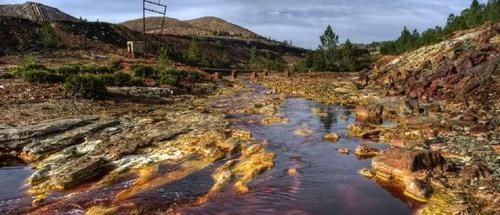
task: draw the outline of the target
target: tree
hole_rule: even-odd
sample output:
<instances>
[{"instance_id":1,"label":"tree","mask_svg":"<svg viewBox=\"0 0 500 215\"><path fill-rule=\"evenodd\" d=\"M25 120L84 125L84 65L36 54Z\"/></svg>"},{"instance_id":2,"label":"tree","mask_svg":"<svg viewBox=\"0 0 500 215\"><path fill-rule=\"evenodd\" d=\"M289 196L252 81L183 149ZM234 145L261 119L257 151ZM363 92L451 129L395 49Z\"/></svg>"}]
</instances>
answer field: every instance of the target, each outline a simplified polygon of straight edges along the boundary
<instances>
[{"instance_id":1,"label":"tree","mask_svg":"<svg viewBox=\"0 0 500 215\"><path fill-rule=\"evenodd\" d=\"M225 49L222 54L222 58L221 60L223 65L227 67L231 64L231 60L229 56L229 55Z\"/></svg>"},{"instance_id":2,"label":"tree","mask_svg":"<svg viewBox=\"0 0 500 215\"><path fill-rule=\"evenodd\" d=\"M188 61L193 64L198 64L202 63L203 56L200 50L198 42L196 40L192 40L188 49L186 58L187 58Z\"/></svg>"},{"instance_id":3,"label":"tree","mask_svg":"<svg viewBox=\"0 0 500 215\"><path fill-rule=\"evenodd\" d=\"M320 49L330 50L334 50L336 48L339 41L339 39L338 35L335 34L331 26L329 25L328 25L323 35L321 37L320 35L321 46L320 44Z\"/></svg>"},{"instance_id":4,"label":"tree","mask_svg":"<svg viewBox=\"0 0 500 215\"><path fill-rule=\"evenodd\" d=\"M158 55L157 64L160 66L167 66L165 67L171 66L172 63L169 58L167 50L163 47L161 47Z\"/></svg>"},{"instance_id":5,"label":"tree","mask_svg":"<svg viewBox=\"0 0 500 215\"><path fill-rule=\"evenodd\" d=\"M464 11L464 13L465 23L468 28L476 27L478 25L482 22L482 16L481 12L482 10L482 6L477 0L473 0L469 9Z\"/></svg>"},{"instance_id":6,"label":"tree","mask_svg":"<svg viewBox=\"0 0 500 215\"><path fill-rule=\"evenodd\" d=\"M248 64L250 65L248 65L250 69L259 70L261 69L261 62L259 54L256 46L253 46L250 51L250 58Z\"/></svg>"},{"instance_id":7,"label":"tree","mask_svg":"<svg viewBox=\"0 0 500 215\"><path fill-rule=\"evenodd\" d=\"M408 50L411 44L411 34L409 30L408 30L406 26L404 26L404 27L397 42L397 48L399 53L402 53Z\"/></svg>"},{"instance_id":8,"label":"tree","mask_svg":"<svg viewBox=\"0 0 500 215\"><path fill-rule=\"evenodd\" d=\"M342 58L342 65L341 63L342 70L348 71L352 71L356 70L356 63L355 48L348 38L345 43L343 45L341 50Z\"/></svg>"},{"instance_id":9,"label":"tree","mask_svg":"<svg viewBox=\"0 0 500 215\"><path fill-rule=\"evenodd\" d=\"M50 22L45 22L42 24L41 35L41 39L40 37L43 46L46 48L52 48L56 46L56 41L54 33L54 29L51 24Z\"/></svg>"}]
</instances>

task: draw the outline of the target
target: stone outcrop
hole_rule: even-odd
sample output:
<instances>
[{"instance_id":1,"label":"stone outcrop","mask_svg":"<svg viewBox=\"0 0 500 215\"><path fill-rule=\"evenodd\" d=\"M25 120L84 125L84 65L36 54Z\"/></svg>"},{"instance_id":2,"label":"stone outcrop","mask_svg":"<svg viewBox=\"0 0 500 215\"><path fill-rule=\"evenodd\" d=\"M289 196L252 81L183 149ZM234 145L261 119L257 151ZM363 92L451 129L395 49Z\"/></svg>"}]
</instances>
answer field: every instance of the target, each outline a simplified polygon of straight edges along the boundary
<instances>
[{"instance_id":1,"label":"stone outcrop","mask_svg":"<svg viewBox=\"0 0 500 215\"><path fill-rule=\"evenodd\" d=\"M374 147L367 144L361 144L357 146L355 150L355 155L362 157L370 157L378 155L380 152L380 150Z\"/></svg>"},{"instance_id":2,"label":"stone outcrop","mask_svg":"<svg viewBox=\"0 0 500 215\"><path fill-rule=\"evenodd\" d=\"M324 135L324 139L332 142L338 142L340 138L340 137L337 133L331 132L333 133L329 133Z\"/></svg>"},{"instance_id":3,"label":"stone outcrop","mask_svg":"<svg viewBox=\"0 0 500 215\"><path fill-rule=\"evenodd\" d=\"M372 162L372 168L376 171L385 173L395 177L402 178L410 174L420 170L431 170L434 168L441 166L445 164L445 160L439 152L427 151L419 151L404 149L391 149L386 151L373 159Z\"/></svg>"},{"instance_id":4,"label":"stone outcrop","mask_svg":"<svg viewBox=\"0 0 500 215\"><path fill-rule=\"evenodd\" d=\"M432 187L428 184L427 179L426 172L431 172L436 168L441 168L446 162L439 152L425 151L419 151L404 149L391 149L374 158L372 161L372 167L377 177L386 180L392 180L402 182L405 189L405 195L416 200L424 202L432 195Z\"/></svg>"}]
</instances>

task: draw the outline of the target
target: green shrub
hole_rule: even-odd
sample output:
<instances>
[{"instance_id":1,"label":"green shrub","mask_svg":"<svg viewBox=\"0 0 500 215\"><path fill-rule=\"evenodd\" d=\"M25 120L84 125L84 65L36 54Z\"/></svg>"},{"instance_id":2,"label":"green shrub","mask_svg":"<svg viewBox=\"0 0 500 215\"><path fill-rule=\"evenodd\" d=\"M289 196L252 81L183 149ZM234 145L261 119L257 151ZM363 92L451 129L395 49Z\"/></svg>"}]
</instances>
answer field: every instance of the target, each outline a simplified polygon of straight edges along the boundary
<instances>
[{"instance_id":1,"label":"green shrub","mask_svg":"<svg viewBox=\"0 0 500 215\"><path fill-rule=\"evenodd\" d=\"M114 74L96 74L95 76L101 80L106 86L115 86L115 79Z\"/></svg>"},{"instance_id":2,"label":"green shrub","mask_svg":"<svg viewBox=\"0 0 500 215\"><path fill-rule=\"evenodd\" d=\"M40 70L42 69L37 70L33 69L34 70L28 70L23 72L22 77L24 81L31 83L40 83L38 84L45 83L59 83L64 81L64 77L47 70Z\"/></svg>"},{"instance_id":3,"label":"green shrub","mask_svg":"<svg viewBox=\"0 0 500 215\"><path fill-rule=\"evenodd\" d=\"M132 68L133 73L135 77L147 78L151 78L156 79L160 78L156 69L150 66L144 65L134 65Z\"/></svg>"},{"instance_id":4,"label":"green shrub","mask_svg":"<svg viewBox=\"0 0 500 215\"><path fill-rule=\"evenodd\" d=\"M9 73L2 73L4 74L0 74L0 79L11 79L15 77L13 74Z\"/></svg>"},{"instance_id":5,"label":"green shrub","mask_svg":"<svg viewBox=\"0 0 500 215\"><path fill-rule=\"evenodd\" d=\"M162 76L160 80L161 83L164 84L175 86L178 85L179 80L179 76L173 75L175 74L165 73L167 74L162 74Z\"/></svg>"},{"instance_id":6,"label":"green shrub","mask_svg":"<svg viewBox=\"0 0 500 215\"><path fill-rule=\"evenodd\" d=\"M178 85L180 80L185 73L179 70L171 68L161 71L160 76L160 82L163 84L171 85L176 86Z\"/></svg>"},{"instance_id":7,"label":"green shrub","mask_svg":"<svg viewBox=\"0 0 500 215\"><path fill-rule=\"evenodd\" d=\"M167 49L166 49L163 47L161 47L159 52L157 62L158 66L164 66L168 67L172 65L172 63L169 58Z\"/></svg>"},{"instance_id":8,"label":"green shrub","mask_svg":"<svg viewBox=\"0 0 500 215\"><path fill-rule=\"evenodd\" d=\"M104 81L96 75L92 74L83 74L79 75L71 76L67 78L64 84L65 89L73 95L76 96L91 99L99 99L104 98L107 94L107 90Z\"/></svg>"},{"instance_id":9,"label":"green shrub","mask_svg":"<svg viewBox=\"0 0 500 215\"><path fill-rule=\"evenodd\" d=\"M36 56L29 54L27 56L26 54L23 58L22 66L25 67L28 65L37 64L39 64L39 62Z\"/></svg>"},{"instance_id":10,"label":"green shrub","mask_svg":"<svg viewBox=\"0 0 500 215\"><path fill-rule=\"evenodd\" d=\"M8 69L8 73L15 77L22 77L23 72L25 71L23 67L13 67Z\"/></svg>"},{"instance_id":11,"label":"green shrub","mask_svg":"<svg viewBox=\"0 0 500 215\"><path fill-rule=\"evenodd\" d=\"M115 86L127 86L131 85L132 76L128 73L122 72L115 72L113 76L114 78L114 82Z\"/></svg>"},{"instance_id":12,"label":"green shrub","mask_svg":"<svg viewBox=\"0 0 500 215\"><path fill-rule=\"evenodd\" d=\"M56 46L56 40L54 32L54 28L52 26L50 22L44 22L42 25L40 39L45 49L46 48L52 48Z\"/></svg>"},{"instance_id":13,"label":"green shrub","mask_svg":"<svg viewBox=\"0 0 500 215\"><path fill-rule=\"evenodd\" d=\"M103 74L95 75L107 86L120 86L118 87L125 86L143 86L144 84L143 80L140 78L133 78L130 74L123 72L116 72L113 74Z\"/></svg>"},{"instance_id":14,"label":"green shrub","mask_svg":"<svg viewBox=\"0 0 500 215\"><path fill-rule=\"evenodd\" d=\"M23 61L21 65L22 66L10 68L9 71L10 74L16 77L23 78L24 73L31 70L42 70L49 71L49 69L44 65L39 63L38 59L35 56L31 55L27 55L23 57Z\"/></svg>"},{"instance_id":15,"label":"green shrub","mask_svg":"<svg viewBox=\"0 0 500 215\"><path fill-rule=\"evenodd\" d=\"M83 73L97 74L112 73L116 71L113 68L106 66L97 65L93 64L86 64L88 65L83 65L80 72Z\"/></svg>"},{"instance_id":16,"label":"green shrub","mask_svg":"<svg viewBox=\"0 0 500 215\"><path fill-rule=\"evenodd\" d=\"M130 74L123 72L116 72L113 74L107 74L103 76L104 80L106 83L106 85L113 86L129 86L133 85L131 83L132 77Z\"/></svg>"},{"instance_id":17,"label":"green shrub","mask_svg":"<svg viewBox=\"0 0 500 215\"><path fill-rule=\"evenodd\" d=\"M76 64L68 64L55 69L56 73L57 73L65 77L67 77L81 73L82 70L80 65Z\"/></svg>"}]
</instances>

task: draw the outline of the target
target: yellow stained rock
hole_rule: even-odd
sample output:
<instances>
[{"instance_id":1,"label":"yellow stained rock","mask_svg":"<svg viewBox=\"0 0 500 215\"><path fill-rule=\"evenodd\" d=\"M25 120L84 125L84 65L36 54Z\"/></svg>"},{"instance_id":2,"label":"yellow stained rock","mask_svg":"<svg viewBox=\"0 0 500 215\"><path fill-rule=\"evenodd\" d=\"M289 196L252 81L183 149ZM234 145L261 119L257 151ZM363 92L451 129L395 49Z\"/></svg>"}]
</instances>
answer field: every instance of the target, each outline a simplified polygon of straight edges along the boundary
<instances>
[{"instance_id":1,"label":"yellow stained rock","mask_svg":"<svg viewBox=\"0 0 500 215\"><path fill-rule=\"evenodd\" d=\"M339 148L336 150L340 153L345 154L349 154L350 153L350 149L346 147L340 147L342 148Z\"/></svg>"},{"instance_id":2,"label":"yellow stained rock","mask_svg":"<svg viewBox=\"0 0 500 215\"><path fill-rule=\"evenodd\" d=\"M298 174L298 170L295 168L289 168L287 172L289 174L287 175L293 176L297 176Z\"/></svg>"},{"instance_id":3,"label":"yellow stained rock","mask_svg":"<svg viewBox=\"0 0 500 215\"><path fill-rule=\"evenodd\" d=\"M331 132L333 133L329 133L325 135L324 134L324 139L329 140L327 141L338 142L340 138L340 137L337 133Z\"/></svg>"},{"instance_id":4,"label":"yellow stained rock","mask_svg":"<svg viewBox=\"0 0 500 215\"><path fill-rule=\"evenodd\" d=\"M112 208L108 208L103 206L96 206L87 210L86 215L112 215L116 214L118 209L113 207Z\"/></svg>"},{"instance_id":5,"label":"yellow stained rock","mask_svg":"<svg viewBox=\"0 0 500 215\"><path fill-rule=\"evenodd\" d=\"M303 128L299 128L294 131L294 134L297 136L308 136L312 135L313 131L310 129L306 127L301 127Z\"/></svg>"},{"instance_id":6,"label":"yellow stained rock","mask_svg":"<svg viewBox=\"0 0 500 215\"><path fill-rule=\"evenodd\" d=\"M234 188L237 192L244 194L244 193L248 193L249 191L249 190L248 186L241 181L239 181L235 183Z\"/></svg>"},{"instance_id":7,"label":"yellow stained rock","mask_svg":"<svg viewBox=\"0 0 500 215\"><path fill-rule=\"evenodd\" d=\"M361 175L367 178L371 178L375 177L375 173L370 169L368 168L364 168L360 170L359 173Z\"/></svg>"},{"instance_id":8,"label":"yellow stained rock","mask_svg":"<svg viewBox=\"0 0 500 215\"><path fill-rule=\"evenodd\" d=\"M328 113L322 111L318 108L312 108L311 111L313 115L320 117L327 117L328 115Z\"/></svg>"},{"instance_id":9,"label":"yellow stained rock","mask_svg":"<svg viewBox=\"0 0 500 215\"><path fill-rule=\"evenodd\" d=\"M275 116L269 116L271 117L267 117L261 120L261 124L266 125L282 124L286 124L289 123L289 119L285 117Z\"/></svg>"}]
</instances>

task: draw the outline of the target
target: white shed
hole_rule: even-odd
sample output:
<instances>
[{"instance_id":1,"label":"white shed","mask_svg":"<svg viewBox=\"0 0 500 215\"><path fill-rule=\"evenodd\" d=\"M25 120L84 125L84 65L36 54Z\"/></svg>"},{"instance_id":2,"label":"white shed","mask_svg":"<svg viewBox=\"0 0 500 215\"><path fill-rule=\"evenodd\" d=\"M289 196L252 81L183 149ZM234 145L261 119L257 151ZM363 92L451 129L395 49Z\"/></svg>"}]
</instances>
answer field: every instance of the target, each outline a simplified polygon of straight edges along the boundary
<instances>
[{"instance_id":1,"label":"white shed","mask_svg":"<svg viewBox=\"0 0 500 215\"><path fill-rule=\"evenodd\" d=\"M127 51L129 55L130 56L134 58L139 55L145 54L144 53L145 49L144 42L142 41L128 41L127 44Z\"/></svg>"}]
</instances>

